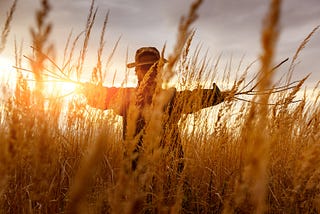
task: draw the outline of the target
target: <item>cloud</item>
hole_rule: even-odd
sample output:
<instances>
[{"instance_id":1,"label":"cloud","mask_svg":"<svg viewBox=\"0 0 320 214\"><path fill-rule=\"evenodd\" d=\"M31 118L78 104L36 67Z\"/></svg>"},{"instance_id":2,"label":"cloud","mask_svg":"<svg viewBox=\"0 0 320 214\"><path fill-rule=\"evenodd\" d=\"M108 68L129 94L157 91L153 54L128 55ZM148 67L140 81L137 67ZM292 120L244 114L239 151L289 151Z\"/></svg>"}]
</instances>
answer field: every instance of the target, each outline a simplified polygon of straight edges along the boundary
<instances>
[{"instance_id":1,"label":"cloud","mask_svg":"<svg viewBox=\"0 0 320 214\"><path fill-rule=\"evenodd\" d=\"M107 0L96 0L96 5L98 9L97 19L93 30L88 53L95 57L97 44L105 14L110 10L106 39L110 49L121 34L122 38L119 48L119 58L124 58L126 50L129 46L129 53L131 60L135 51L138 47L151 45L161 48L166 42L168 53L172 50L177 34L179 22L181 15L186 15L193 0ZM260 54L260 34L263 20L269 5L269 0L243 0L239 1L229 0L206 0L201 6L199 12L200 16L193 26L196 30L194 45L202 42L204 51L209 47L209 55L215 56L223 51L228 58L232 54L239 57L234 59L235 63L245 53L249 62ZM278 57L292 56L300 43L314 27L320 24L320 7L319 0L292 0L283 2L283 7L281 17L281 34L278 47ZM54 34L52 38L60 48L64 46L66 39L72 28L76 35L84 29L91 1L85 0L56 0L51 2L52 8L50 15L50 20L54 25ZM18 1L18 9L14 19L13 35L21 36L26 42L26 35L29 35L29 29L35 22L34 13L39 6L39 1L31 0ZM303 61L300 67L306 70L319 70L319 64L315 63L320 54L320 39L318 34L310 42L303 52ZM1 8L9 8L10 4L6 1L1 1ZM5 16L3 12L0 16Z\"/></svg>"}]
</instances>

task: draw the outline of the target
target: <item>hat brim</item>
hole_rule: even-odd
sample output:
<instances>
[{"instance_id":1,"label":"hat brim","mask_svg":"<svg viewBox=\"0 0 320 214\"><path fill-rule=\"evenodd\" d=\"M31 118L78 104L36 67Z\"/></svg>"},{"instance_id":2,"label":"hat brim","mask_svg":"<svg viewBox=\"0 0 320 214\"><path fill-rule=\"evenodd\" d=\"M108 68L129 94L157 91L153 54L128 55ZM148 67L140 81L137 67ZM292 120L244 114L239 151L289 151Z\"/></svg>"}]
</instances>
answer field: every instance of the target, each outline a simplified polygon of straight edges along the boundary
<instances>
[{"instance_id":1,"label":"hat brim","mask_svg":"<svg viewBox=\"0 0 320 214\"><path fill-rule=\"evenodd\" d=\"M137 66L148 65L152 65L158 62L159 60L157 61L153 61L138 63L134 62L130 63L127 64L127 68L132 68ZM163 63L167 63L169 61L166 59L161 59L165 62Z\"/></svg>"}]
</instances>

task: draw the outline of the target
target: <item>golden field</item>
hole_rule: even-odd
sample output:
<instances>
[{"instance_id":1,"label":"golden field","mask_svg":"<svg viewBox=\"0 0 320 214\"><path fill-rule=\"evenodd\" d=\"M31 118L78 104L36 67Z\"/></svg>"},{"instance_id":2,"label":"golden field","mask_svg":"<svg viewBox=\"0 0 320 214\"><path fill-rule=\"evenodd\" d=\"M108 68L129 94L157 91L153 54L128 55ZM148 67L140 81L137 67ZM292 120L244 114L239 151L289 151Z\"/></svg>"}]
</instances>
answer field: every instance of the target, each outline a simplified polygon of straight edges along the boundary
<instances>
[{"instance_id":1,"label":"golden field","mask_svg":"<svg viewBox=\"0 0 320 214\"><path fill-rule=\"evenodd\" d=\"M289 63L289 68L281 83L275 85L272 80L282 63L276 65L275 53L278 37L281 4L281 0L271 0L269 11L266 15L261 37L260 67L254 71L253 78L246 74L253 69L250 65L238 73L240 77L235 80L230 80L230 68L220 72L216 67L209 67L205 60L199 59L199 51L189 52L194 32L189 28L198 16L197 11L202 2L198 0L191 5L189 13L181 20L174 53L169 54L167 65L161 68L164 74L161 85L166 88L175 76L179 90L213 85L215 73L224 72L223 81L231 87L224 93L228 95L223 103L181 118L179 122L179 129L183 143L185 167L181 174L177 173L174 164L168 164L167 148L158 147L155 138L159 133L159 128L156 120L151 120L144 141L144 146L137 170L128 170L131 163L126 154L135 142L122 140L121 118L110 111L102 111L87 106L85 97L75 93L66 100L61 91L47 97L46 85L59 81L72 84L78 84L73 78L81 77L91 29L95 22L96 11L92 2L84 32L75 38L69 37L61 66L52 55L52 46L48 39L53 27L48 19L49 3L44 0L36 15L37 25L31 27L32 47L33 54L27 58L31 68L24 68L21 63L23 53L17 42L15 50L15 66L17 73L13 94L5 97L0 106L0 213L320 213L320 124L319 83L308 94L301 89L305 80L292 81L292 75L300 53L318 28L311 32L297 49ZM0 52L5 47L15 9L15 0L2 27ZM92 81L98 83L102 76L101 65L106 18L100 41L96 70L92 75ZM8 83L1 81L3 95L9 94ZM74 50L75 44L82 44L79 57ZM154 104L153 109L155 117L163 112ZM32 82L25 73L32 74Z\"/></svg>"}]
</instances>

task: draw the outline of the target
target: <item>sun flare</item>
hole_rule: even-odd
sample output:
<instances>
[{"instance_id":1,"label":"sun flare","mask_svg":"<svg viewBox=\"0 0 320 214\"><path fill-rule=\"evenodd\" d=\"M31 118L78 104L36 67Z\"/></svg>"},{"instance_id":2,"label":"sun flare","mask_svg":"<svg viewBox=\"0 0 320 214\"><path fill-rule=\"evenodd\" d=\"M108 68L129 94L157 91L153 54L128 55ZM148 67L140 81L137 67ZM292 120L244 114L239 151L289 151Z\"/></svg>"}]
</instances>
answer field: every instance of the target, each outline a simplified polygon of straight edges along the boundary
<instances>
[{"instance_id":1,"label":"sun flare","mask_svg":"<svg viewBox=\"0 0 320 214\"><path fill-rule=\"evenodd\" d=\"M5 70L12 69L13 63L10 59L6 58L7 57L0 56L0 68L1 70Z\"/></svg>"},{"instance_id":2,"label":"sun flare","mask_svg":"<svg viewBox=\"0 0 320 214\"><path fill-rule=\"evenodd\" d=\"M64 96L74 92L76 90L77 86L77 84L70 82L49 82L51 81L44 83L44 87L43 90L44 94L51 96Z\"/></svg>"},{"instance_id":3,"label":"sun flare","mask_svg":"<svg viewBox=\"0 0 320 214\"><path fill-rule=\"evenodd\" d=\"M8 79L12 74L13 67L11 66L13 66L13 62L9 59L5 57L1 56L0 57L0 79Z\"/></svg>"}]
</instances>

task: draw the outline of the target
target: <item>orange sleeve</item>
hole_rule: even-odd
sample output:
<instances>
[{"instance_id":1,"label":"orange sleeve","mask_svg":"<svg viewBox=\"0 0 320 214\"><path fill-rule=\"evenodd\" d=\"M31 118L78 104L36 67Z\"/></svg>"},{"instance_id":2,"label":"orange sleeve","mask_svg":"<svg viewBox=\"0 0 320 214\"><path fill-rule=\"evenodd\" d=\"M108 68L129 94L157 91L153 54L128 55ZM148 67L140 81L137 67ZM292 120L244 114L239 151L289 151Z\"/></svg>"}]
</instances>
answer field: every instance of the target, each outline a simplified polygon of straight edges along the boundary
<instances>
[{"instance_id":1,"label":"orange sleeve","mask_svg":"<svg viewBox=\"0 0 320 214\"><path fill-rule=\"evenodd\" d=\"M125 115L131 101L132 97L135 93L136 88L126 88L106 87L98 86L91 84L86 84L84 88L83 93L86 97L88 101L88 104L92 107L104 110L112 110L117 114L121 116Z\"/></svg>"},{"instance_id":2,"label":"orange sleeve","mask_svg":"<svg viewBox=\"0 0 320 214\"><path fill-rule=\"evenodd\" d=\"M112 102L117 95L119 90L119 88L111 87L111 88L94 85L95 84L86 83L83 88L82 94L83 93L87 99L88 104L92 107L97 108L104 110L109 109Z\"/></svg>"},{"instance_id":3,"label":"orange sleeve","mask_svg":"<svg viewBox=\"0 0 320 214\"><path fill-rule=\"evenodd\" d=\"M110 88L105 88L105 102L104 100L105 108L103 109L110 109L110 107L114 104L111 102L116 102L116 100L118 96L119 92L119 88L112 87Z\"/></svg>"}]
</instances>

